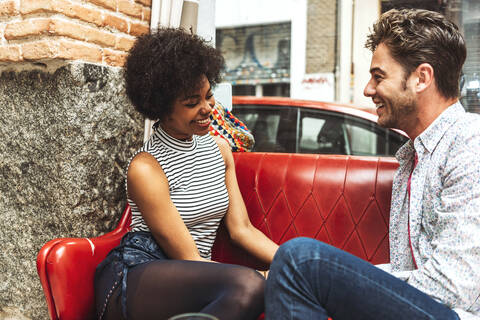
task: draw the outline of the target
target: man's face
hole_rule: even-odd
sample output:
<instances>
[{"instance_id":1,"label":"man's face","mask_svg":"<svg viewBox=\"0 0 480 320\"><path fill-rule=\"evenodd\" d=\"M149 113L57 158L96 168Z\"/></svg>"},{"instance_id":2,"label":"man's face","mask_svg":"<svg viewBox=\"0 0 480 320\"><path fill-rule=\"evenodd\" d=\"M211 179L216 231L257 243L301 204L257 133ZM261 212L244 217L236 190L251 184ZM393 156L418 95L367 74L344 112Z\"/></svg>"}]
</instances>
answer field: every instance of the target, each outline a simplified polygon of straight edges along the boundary
<instances>
[{"instance_id":1,"label":"man's face","mask_svg":"<svg viewBox=\"0 0 480 320\"><path fill-rule=\"evenodd\" d=\"M406 77L404 70L400 64L392 57L387 46L382 43L377 48L373 54L370 69L371 77L364 90L364 96L371 97L376 106L376 111L378 115L378 124L383 127L391 128L395 128L406 131L415 123L416 111L417 109L415 92L411 88L413 87L409 83L409 77Z\"/></svg>"}]
</instances>

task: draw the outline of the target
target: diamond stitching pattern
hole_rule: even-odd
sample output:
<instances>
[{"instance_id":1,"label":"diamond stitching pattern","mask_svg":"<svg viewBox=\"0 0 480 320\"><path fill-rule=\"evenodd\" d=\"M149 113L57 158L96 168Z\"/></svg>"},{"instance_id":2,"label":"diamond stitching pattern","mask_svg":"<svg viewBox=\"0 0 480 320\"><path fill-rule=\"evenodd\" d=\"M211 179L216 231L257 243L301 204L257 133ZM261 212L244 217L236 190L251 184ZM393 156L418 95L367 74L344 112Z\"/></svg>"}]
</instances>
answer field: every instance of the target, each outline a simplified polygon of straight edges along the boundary
<instances>
[{"instance_id":1,"label":"diamond stitching pattern","mask_svg":"<svg viewBox=\"0 0 480 320\"><path fill-rule=\"evenodd\" d=\"M235 153L236 170L240 188L252 223L274 241L280 244L292 238L300 236L312 237L336 246L372 263L388 263L388 225L392 179L398 163L392 158L352 157L325 155ZM237 256L246 255L240 250L220 240L222 248L214 248L214 252L235 251ZM261 269L262 265L257 261L244 257L242 261L246 264Z\"/></svg>"}]
</instances>

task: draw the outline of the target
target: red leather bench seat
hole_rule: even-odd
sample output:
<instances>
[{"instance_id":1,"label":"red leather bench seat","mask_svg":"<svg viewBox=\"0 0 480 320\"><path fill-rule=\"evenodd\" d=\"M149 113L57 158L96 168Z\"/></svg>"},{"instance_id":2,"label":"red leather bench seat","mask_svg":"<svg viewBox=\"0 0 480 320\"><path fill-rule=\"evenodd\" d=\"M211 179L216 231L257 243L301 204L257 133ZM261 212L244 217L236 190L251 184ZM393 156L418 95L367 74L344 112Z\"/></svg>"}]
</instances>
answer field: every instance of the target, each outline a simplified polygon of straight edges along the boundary
<instances>
[{"instance_id":1,"label":"red leather bench seat","mask_svg":"<svg viewBox=\"0 0 480 320\"><path fill-rule=\"evenodd\" d=\"M398 164L394 159L388 158L292 154L234 153L238 183L252 223L278 244L298 236L312 237L341 248L375 264L388 262L388 226L392 179ZM95 238L73 238L55 239L49 242L40 250L37 260L37 268L47 301L51 319L93 319L93 277L96 266L119 241L128 228L131 213L127 207L117 228L108 234ZM265 271L267 267L230 242L225 227L221 225L213 250L213 259L221 262L242 264Z\"/></svg>"}]
</instances>

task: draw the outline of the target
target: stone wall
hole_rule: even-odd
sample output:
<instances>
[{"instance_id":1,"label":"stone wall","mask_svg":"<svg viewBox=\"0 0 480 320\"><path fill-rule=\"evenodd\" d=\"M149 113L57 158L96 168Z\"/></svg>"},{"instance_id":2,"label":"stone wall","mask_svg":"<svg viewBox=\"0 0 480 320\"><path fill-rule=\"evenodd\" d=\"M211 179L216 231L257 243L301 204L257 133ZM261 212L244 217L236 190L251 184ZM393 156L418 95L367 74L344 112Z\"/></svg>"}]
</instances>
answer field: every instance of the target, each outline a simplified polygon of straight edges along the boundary
<instances>
[{"instance_id":1,"label":"stone wall","mask_svg":"<svg viewBox=\"0 0 480 320\"><path fill-rule=\"evenodd\" d=\"M48 319L47 308L36 270L36 256L41 246L51 239L59 237L92 237L112 230L118 221L125 205L124 169L130 156L141 145L143 136L143 119L136 113L124 94L123 69L78 62L71 62L57 65L37 64L33 67L16 64L15 69L3 70L0 77L0 239L2 246L0 253L0 319Z\"/></svg>"},{"instance_id":2,"label":"stone wall","mask_svg":"<svg viewBox=\"0 0 480 320\"><path fill-rule=\"evenodd\" d=\"M136 113L124 94L123 68L126 56L137 36L149 32L152 0L0 0L0 236L3 246L0 252L0 319L48 319L47 308L36 270L36 255L43 244L52 239L60 237L93 237L113 229L125 207L124 169L128 159L141 144L143 136L143 119Z\"/></svg>"}]
</instances>

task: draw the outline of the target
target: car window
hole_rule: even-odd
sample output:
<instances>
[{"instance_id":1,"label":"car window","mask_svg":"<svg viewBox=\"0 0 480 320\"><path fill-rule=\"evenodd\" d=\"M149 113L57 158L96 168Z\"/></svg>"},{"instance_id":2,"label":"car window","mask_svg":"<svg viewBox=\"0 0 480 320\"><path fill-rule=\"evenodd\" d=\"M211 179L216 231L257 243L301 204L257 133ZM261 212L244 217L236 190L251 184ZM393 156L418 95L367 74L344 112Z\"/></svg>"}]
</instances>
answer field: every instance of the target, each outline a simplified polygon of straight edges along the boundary
<instances>
[{"instance_id":1,"label":"car window","mask_svg":"<svg viewBox=\"0 0 480 320\"><path fill-rule=\"evenodd\" d=\"M347 139L349 142L350 150L350 154L357 155L377 155L377 147L379 143L385 143L383 137L377 133L373 127L360 126L355 122L351 120L345 123L346 135Z\"/></svg>"},{"instance_id":2,"label":"car window","mask_svg":"<svg viewBox=\"0 0 480 320\"><path fill-rule=\"evenodd\" d=\"M300 134L300 142L299 153L306 153L333 154L349 154L346 149L347 147L344 135L344 129L343 124L344 120L342 116L337 116L336 114L313 110L303 111L302 109L300 119L300 126L299 130Z\"/></svg>"},{"instance_id":3,"label":"car window","mask_svg":"<svg viewBox=\"0 0 480 320\"><path fill-rule=\"evenodd\" d=\"M381 128L378 124L361 118L337 112L294 107L269 105L234 105L232 113L245 123L255 138L255 144L252 151L263 152L277 152L300 153L357 155L374 156L393 156L400 147L407 141L406 137L390 129Z\"/></svg>"},{"instance_id":4,"label":"car window","mask_svg":"<svg viewBox=\"0 0 480 320\"><path fill-rule=\"evenodd\" d=\"M325 123L325 119L305 116L302 119L301 127L303 128L302 133L300 140L300 149L307 151L308 150L312 151L316 150L320 147L317 138L319 133L321 129Z\"/></svg>"},{"instance_id":5,"label":"car window","mask_svg":"<svg viewBox=\"0 0 480 320\"><path fill-rule=\"evenodd\" d=\"M408 139L408 138L392 130L381 127L377 124L364 119L357 118L352 116L346 116L345 125L346 138L348 141L350 149L352 155L394 156L396 152Z\"/></svg>"},{"instance_id":6,"label":"car window","mask_svg":"<svg viewBox=\"0 0 480 320\"><path fill-rule=\"evenodd\" d=\"M379 127L376 123L350 115L335 112L301 109L299 134L300 136L299 153L337 154L354 155L381 156L393 156L398 149L407 139L407 138L391 130Z\"/></svg>"},{"instance_id":7,"label":"car window","mask_svg":"<svg viewBox=\"0 0 480 320\"><path fill-rule=\"evenodd\" d=\"M295 152L295 143L296 135L295 131L296 123L295 116L290 116L293 110L289 107L275 106L241 105L234 105L232 112L234 115L244 122L255 138L255 144L252 151L265 152Z\"/></svg>"}]
</instances>

